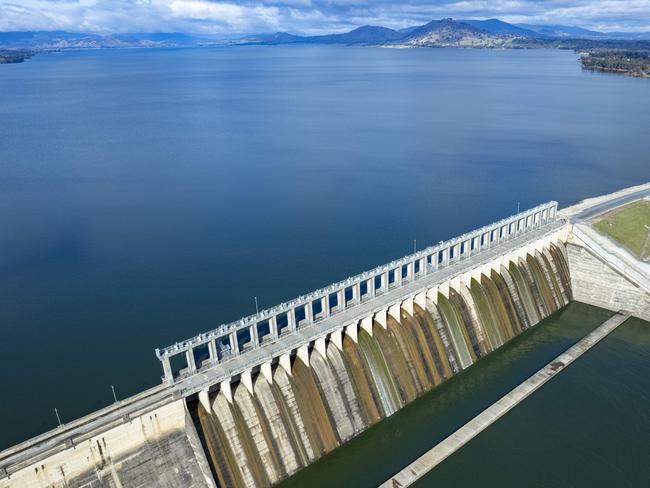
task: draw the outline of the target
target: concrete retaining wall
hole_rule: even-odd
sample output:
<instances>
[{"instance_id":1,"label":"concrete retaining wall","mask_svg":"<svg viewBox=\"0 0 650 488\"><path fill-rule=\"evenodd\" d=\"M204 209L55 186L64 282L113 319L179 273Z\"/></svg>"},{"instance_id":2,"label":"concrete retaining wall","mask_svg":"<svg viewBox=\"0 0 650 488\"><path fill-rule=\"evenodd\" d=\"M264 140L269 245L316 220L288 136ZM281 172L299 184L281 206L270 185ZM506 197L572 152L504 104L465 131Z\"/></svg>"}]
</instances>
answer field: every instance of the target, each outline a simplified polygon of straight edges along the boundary
<instances>
[{"instance_id":1,"label":"concrete retaining wall","mask_svg":"<svg viewBox=\"0 0 650 488\"><path fill-rule=\"evenodd\" d=\"M611 310L625 310L645 320L650 320L650 295L628 278L615 271L589 250L575 244L567 244L567 251L574 299L586 303Z\"/></svg>"},{"instance_id":2,"label":"concrete retaining wall","mask_svg":"<svg viewBox=\"0 0 650 488\"><path fill-rule=\"evenodd\" d=\"M0 480L0 488L129 488L133 487L188 488L214 488L215 484L193 424L183 400L178 400L132 420L26 467L6 478Z\"/></svg>"}]
</instances>

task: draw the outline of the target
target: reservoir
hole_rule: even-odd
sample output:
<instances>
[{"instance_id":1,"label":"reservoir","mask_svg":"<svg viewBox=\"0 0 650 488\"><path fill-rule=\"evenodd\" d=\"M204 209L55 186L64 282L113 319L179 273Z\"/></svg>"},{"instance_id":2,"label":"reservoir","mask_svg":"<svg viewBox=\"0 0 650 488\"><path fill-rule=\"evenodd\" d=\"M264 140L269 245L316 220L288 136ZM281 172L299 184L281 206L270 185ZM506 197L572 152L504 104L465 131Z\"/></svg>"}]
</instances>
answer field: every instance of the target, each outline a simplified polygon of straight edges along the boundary
<instances>
[{"instance_id":1,"label":"reservoir","mask_svg":"<svg viewBox=\"0 0 650 488\"><path fill-rule=\"evenodd\" d=\"M261 306L268 306L455 235L552 198L564 204L647 180L646 128L650 123L650 93L645 80L581 72L574 53L553 51L394 50L309 46L178 50L139 50L63 53L38 56L24 64L2 67L0 114L0 223L5 230L0 236L0 358L6 394L0 404L0 448L56 426L55 406L65 422L112 402L111 384L121 399L159 382L160 371L152 349L253 312L256 296ZM448 433L602 321L604 312L574 303L502 349L506 351L547 330L556 331L554 346L529 345L530 364L509 370L500 383L480 393L451 417L437 419ZM403 453L415 456L434 442L427 432L413 427L424 397L356 439L350 446L412 414L411 429L385 435L385 445L398 445L396 438L410 439ZM386 477L403 462L389 452L385 456ZM489 356L454 380L491 364ZM429 444L410 440L427 435ZM432 395L452 387L442 384ZM339 457L337 450L321 462Z\"/></svg>"}]
</instances>

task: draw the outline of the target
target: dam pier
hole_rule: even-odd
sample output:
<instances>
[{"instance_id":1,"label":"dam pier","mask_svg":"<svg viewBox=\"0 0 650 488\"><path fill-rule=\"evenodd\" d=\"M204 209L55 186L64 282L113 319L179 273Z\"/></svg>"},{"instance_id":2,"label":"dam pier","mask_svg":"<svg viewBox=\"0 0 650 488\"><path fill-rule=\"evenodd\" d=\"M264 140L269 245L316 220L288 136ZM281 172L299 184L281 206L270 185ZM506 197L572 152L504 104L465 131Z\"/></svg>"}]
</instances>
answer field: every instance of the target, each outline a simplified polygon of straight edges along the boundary
<instances>
[{"instance_id":1,"label":"dam pier","mask_svg":"<svg viewBox=\"0 0 650 488\"><path fill-rule=\"evenodd\" d=\"M588 302L590 293L597 298L595 305L643 316L649 294L643 285L611 266L589 238L574 236L572 217L558 213L558 202L549 202L276 306L155 351L161 366L162 384L13 447L0 453L0 488L46 487L265 487L275 485L471 365L575 299ZM616 291L607 291L611 283L616 283Z\"/></svg>"}]
</instances>

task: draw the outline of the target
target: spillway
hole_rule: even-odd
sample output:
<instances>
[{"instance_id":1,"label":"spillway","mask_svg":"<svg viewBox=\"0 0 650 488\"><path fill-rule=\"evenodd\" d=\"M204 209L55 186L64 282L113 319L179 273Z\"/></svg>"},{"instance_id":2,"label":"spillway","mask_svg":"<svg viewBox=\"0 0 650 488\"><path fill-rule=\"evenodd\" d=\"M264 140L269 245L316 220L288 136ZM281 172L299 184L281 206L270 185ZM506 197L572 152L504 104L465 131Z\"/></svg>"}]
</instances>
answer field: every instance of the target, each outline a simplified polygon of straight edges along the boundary
<instances>
[{"instance_id":1,"label":"spillway","mask_svg":"<svg viewBox=\"0 0 650 488\"><path fill-rule=\"evenodd\" d=\"M594 278L587 272L595 266L591 259L570 246L571 225L556 216L557 202L549 202L331 285L157 351L163 372L161 385L0 454L0 488L31 488L35 486L90 486L111 478L111 486L148 486L201 488L274 486L475 363L571 301L575 295L585 298L584 290L574 286L577 261L579 285Z\"/></svg>"},{"instance_id":2,"label":"spillway","mask_svg":"<svg viewBox=\"0 0 650 488\"><path fill-rule=\"evenodd\" d=\"M474 278L447 293L428 294L424 303L388 316L386 321L373 320L354 333L346 334L341 342L329 341L325 348L312 348L306 356L292 356L289 369L274 363L271 383L259 375L251 392L242 382L237 385L230 401L220 392L210 398L212 407L208 413L201 401L190 404L196 410L197 426L216 477L223 486L246 487L261 487L273 485L404 406L461 370L469 366L568 303L572 292L562 243L554 243L543 253L529 253L515 262Z\"/></svg>"}]
</instances>

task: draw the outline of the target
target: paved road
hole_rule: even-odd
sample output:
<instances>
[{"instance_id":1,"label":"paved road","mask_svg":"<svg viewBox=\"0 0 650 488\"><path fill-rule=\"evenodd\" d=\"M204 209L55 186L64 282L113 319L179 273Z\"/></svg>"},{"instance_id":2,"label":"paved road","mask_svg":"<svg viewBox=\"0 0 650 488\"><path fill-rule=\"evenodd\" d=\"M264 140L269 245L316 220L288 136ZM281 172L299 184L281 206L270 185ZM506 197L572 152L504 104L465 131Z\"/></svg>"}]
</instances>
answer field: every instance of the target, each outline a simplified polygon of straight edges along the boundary
<instances>
[{"instance_id":1,"label":"paved road","mask_svg":"<svg viewBox=\"0 0 650 488\"><path fill-rule=\"evenodd\" d=\"M574 215L569 220L574 223L589 219L612 209L630 202L650 196L650 189L645 189L632 193L589 207Z\"/></svg>"}]
</instances>

